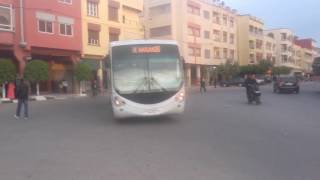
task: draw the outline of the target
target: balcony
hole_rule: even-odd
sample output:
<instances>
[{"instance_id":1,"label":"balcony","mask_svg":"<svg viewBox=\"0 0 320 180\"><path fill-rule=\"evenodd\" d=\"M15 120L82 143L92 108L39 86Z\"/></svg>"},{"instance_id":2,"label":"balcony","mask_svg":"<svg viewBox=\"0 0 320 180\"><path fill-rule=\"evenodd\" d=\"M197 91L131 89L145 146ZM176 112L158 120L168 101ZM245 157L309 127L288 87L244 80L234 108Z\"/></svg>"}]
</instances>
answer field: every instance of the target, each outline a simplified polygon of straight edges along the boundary
<instances>
[{"instance_id":1,"label":"balcony","mask_svg":"<svg viewBox=\"0 0 320 180\"><path fill-rule=\"evenodd\" d=\"M143 0L123 0L122 3L122 5L128 7L139 11L143 11Z\"/></svg>"}]
</instances>

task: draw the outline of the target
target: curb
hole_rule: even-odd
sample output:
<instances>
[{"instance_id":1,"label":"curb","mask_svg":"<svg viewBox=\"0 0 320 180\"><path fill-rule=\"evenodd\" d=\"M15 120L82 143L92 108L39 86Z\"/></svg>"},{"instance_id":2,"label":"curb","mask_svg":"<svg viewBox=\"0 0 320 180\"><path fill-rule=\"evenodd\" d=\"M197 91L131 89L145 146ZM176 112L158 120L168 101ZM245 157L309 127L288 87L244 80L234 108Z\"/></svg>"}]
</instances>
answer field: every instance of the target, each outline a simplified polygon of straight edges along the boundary
<instances>
[{"instance_id":1,"label":"curb","mask_svg":"<svg viewBox=\"0 0 320 180\"><path fill-rule=\"evenodd\" d=\"M52 96L48 95L50 96L39 96L41 97L31 96L29 99L29 101L38 101L40 102L54 100L63 100L77 98L89 97L87 96L71 95L67 97L65 96L66 97L60 96L61 97L57 96ZM1 99L0 97L0 104L7 104L16 103L19 101L15 99L16 100L6 99Z\"/></svg>"}]
</instances>

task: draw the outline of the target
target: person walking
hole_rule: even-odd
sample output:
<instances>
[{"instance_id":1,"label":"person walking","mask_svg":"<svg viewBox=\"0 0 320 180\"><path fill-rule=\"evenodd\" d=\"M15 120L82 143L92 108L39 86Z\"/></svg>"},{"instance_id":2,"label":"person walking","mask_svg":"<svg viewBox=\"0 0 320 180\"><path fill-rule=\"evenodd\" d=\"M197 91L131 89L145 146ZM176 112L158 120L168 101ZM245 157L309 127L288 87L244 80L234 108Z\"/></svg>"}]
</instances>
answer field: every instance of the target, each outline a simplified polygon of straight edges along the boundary
<instances>
[{"instance_id":1,"label":"person walking","mask_svg":"<svg viewBox=\"0 0 320 180\"><path fill-rule=\"evenodd\" d=\"M214 88L217 88L217 79L218 78L214 77Z\"/></svg>"},{"instance_id":2,"label":"person walking","mask_svg":"<svg viewBox=\"0 0 320 180\"><path fill-rule=\"evenodd\" d=\"M63 80L62 85L63 91L66 95L67 94L68 88L68 82L65 80Z\"/></svg>"},{"instance_id":3,"label":"person walking","mask_svg":"<svg viewBox=\"0 0 320 180\"><path fill-rule=\"evenodd\" d=\"M23 107L24 111L24 119L28 119L29 118L28 109L29 90L29 88L27 84L24 80L25 79L21 79L19 86L17 88L17 96L18 102L16 112L17 113L13 116L17 119L21 118L20 117L21 110Z\"/></svg>"},{"instance_id":4,"label":"person walking","mask_svg":"<svg viewBox=\"0 0 320 180\"><path fill-rule=\"evenodd\" d=\"M202 79L200 83L200 93L203 95L206 91L206 84L204 79Z\"/></svg>"},{"instance_id":5,"label":"person walking","mask_svg":"<svg viewBox=\"0 0 320 180\"><path fill-rule=\"evenodd\" d=\"M98 93L98 87L97 80L93 80L92 83L91 88L92 86L92 91L93 97L96 97Z\"/></svg>"}]
</instances>

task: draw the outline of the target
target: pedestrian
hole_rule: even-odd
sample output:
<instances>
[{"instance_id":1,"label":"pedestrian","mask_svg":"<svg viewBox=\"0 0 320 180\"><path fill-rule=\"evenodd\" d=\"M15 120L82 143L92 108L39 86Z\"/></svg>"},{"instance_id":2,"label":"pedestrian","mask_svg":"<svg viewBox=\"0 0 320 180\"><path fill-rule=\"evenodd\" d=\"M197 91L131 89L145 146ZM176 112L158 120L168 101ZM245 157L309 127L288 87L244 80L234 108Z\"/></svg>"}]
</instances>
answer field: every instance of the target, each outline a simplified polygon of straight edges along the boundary
<instances>
[{"instance_id":1,"label":"pedestrian","mask_svg":"<svg viewBox=\"0 0 320 180\"><path fill-rule=\"evenodd\" d=\"M63 80L62 83L63 92L66 94L68 89L68 82L65 80Z\"/></svg>"},{"instance_id":2,"label":"pedestrian","mask_svg":"<svg viewBox=\"0 0 320 180\"><path fill-rule=\"evenodd\" d=\"M200 83L200 93L203 94L206 92L206 84L204 79L202 79Z\"/></svg>"},{"instance_id":3,"label":"pedestrian","mask_svg":"<svg viewBox=\"0 0 320 180\"><path fill-rule=\"evenodd\" d=\"M93 80L92 83L91 87L92 89L93 97L97 96L98 87L97 82L97 80Z\"/></svg>"},{"instance_id":4,"label":"pedestrian","mask_svg":"<svg viewBox=\"0 0 320 180\"><path fill-rule=\"evenodd\" d=\"M18 102L16 112L17 113L13 116L17 119L21 118L20 117L21 110L23 107L24 111L24 119L28 119L29 115L28 114L28 106L29 92L29 88L28 84L23 80L25 79L21 79L21 80L18 87L17 88L17 96Z\"/></svg>"}]
</instances>

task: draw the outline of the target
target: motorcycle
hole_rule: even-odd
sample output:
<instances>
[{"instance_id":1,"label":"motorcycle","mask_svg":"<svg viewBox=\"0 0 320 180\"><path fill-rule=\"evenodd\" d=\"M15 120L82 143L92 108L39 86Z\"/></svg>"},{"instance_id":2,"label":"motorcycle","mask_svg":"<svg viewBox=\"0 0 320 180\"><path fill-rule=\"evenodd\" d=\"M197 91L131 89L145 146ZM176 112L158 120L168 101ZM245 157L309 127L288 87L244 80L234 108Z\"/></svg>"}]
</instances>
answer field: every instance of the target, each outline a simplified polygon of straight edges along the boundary
<instances>
[{"instance_id":1,"label":"motorcycle","mask_svg":"<svg viewBox=\"0 0 320 180\"><path fill-rule=\"evenodd\" d=\"M248 85L248 103L251 104L254 102L258 105L262 104L261 103L261 92L259 86L256 84L251 84L253 85Z\"/></svg>"}]
</instances>

